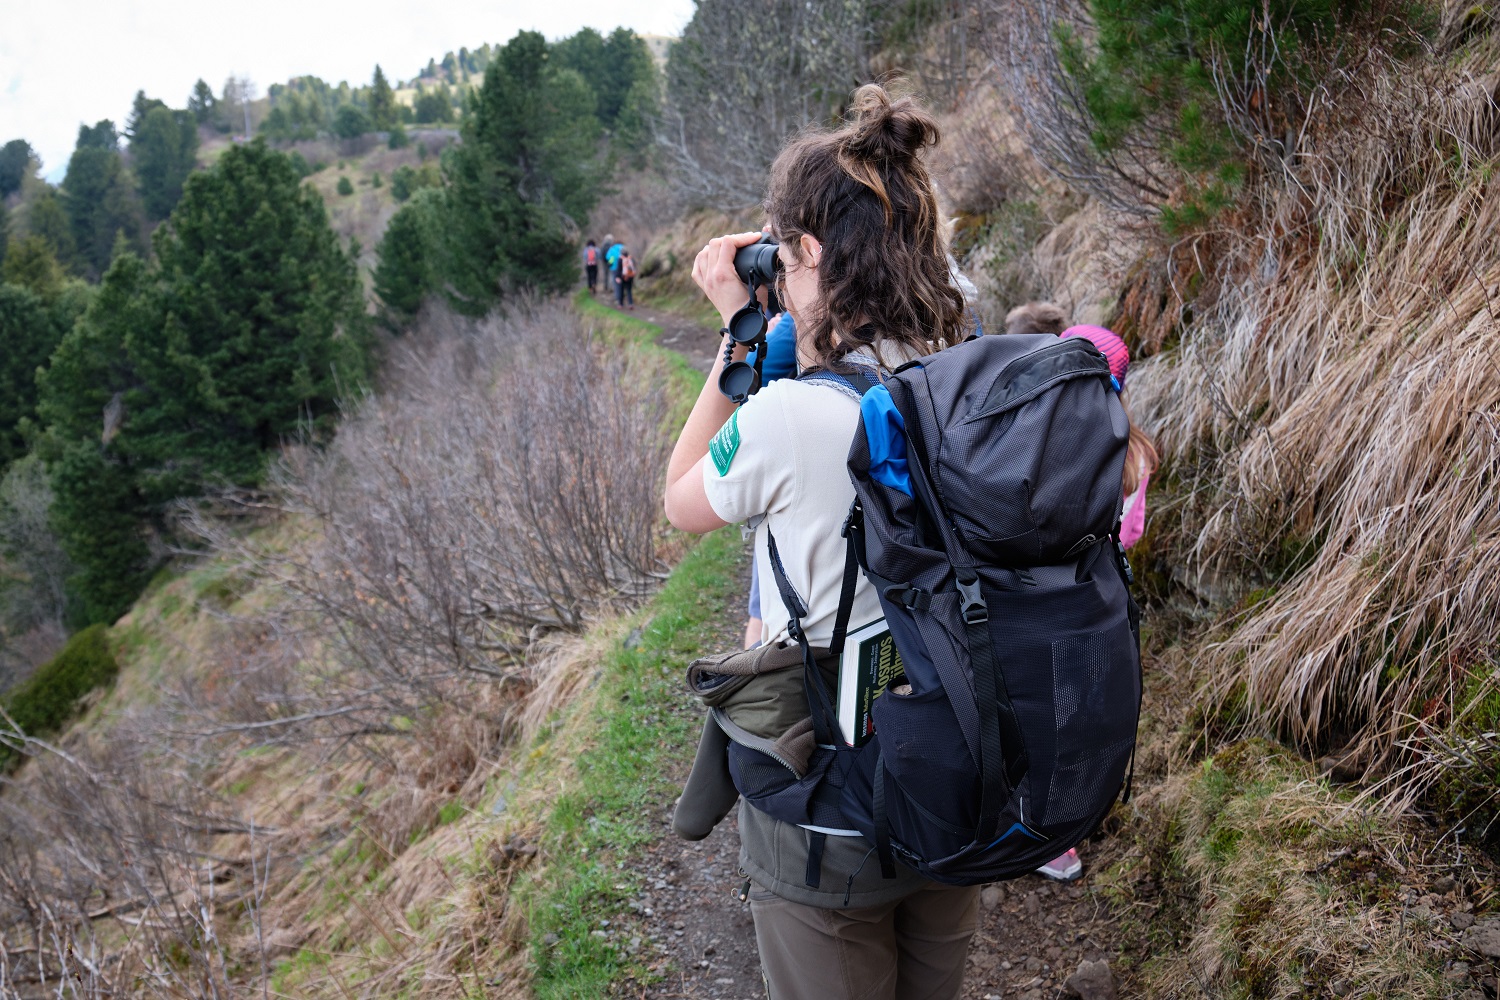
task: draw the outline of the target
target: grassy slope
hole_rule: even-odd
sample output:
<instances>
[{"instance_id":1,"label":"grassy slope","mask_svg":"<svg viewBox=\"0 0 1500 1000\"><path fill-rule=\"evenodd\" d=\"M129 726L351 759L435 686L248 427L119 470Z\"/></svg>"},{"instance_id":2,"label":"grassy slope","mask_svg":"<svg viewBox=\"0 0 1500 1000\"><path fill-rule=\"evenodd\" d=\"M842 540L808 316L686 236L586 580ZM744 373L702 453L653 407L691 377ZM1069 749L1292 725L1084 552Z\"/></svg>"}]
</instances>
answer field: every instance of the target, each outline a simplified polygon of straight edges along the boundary
<instances>
[{"instance_id":1,"label":"grassy slope","mask_svg":"<svg viewBox=\"0 0 1500 1000\"><path fill-rule=\"evenodd\" d=\"M365 826L377 820L383 795L367 766L340 765L312 777L294 755L274 750L249 750L215 764L207 780L230 804L284 829L300 831L302 869L278 900L299 925L286 946L273 949L272 988L284 995L526 995L557 996L598 996L622 976L651 977L613 940L595 936L599 921L621 912L634 887L618 866L646 838L678 790L664 778L669 761L690 753L696 734L681 683L684 664L703 648L737 591L744 546L730 529L692 544L679 535L668 548L685 556L654 601L633 615L608 619L571 643L566 655L592 678L580 699L557 713L532 743L486 765L479 796L446 803L399 857L386 857ZM182 681L205 685L233 684L233 665L220 654L236 648L235 626L224 614L245 614L275 601L275 589L223 560L210 560L176 574L164 572L109 636L122 665L119 683L96 700L74 729L73 738L98 737L131 714L153 705ZM679 355L655 346L656 326L615 312L582 294L576 304L598 337L666 366L680 421L703 378ZM294 545L296 529L284 524L263 529Z\"/></svg>"}]
</instances>

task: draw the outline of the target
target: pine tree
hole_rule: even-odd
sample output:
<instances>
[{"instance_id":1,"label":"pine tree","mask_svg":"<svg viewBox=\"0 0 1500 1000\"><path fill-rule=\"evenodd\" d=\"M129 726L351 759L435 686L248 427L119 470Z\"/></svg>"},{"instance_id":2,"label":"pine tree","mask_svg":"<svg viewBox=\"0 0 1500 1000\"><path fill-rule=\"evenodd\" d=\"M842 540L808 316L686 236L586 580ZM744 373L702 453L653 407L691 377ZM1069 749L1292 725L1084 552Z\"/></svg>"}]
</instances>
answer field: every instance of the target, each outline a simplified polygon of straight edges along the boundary
<instances>
[{"instance_id":1,"label":"pine tree","mask_svg":"<svg viewBox=\"0 0 1500 1000\"><path fill-rule=\"evenodd\" d=\"M183 184L195 166L198 141L196 122L189 113L170 110L164 106L153 108L137 126L131 145L141 199L149 216L154 219L165 219L180 198Z\"/></svg>"},{"instance_id":2,"label":"pine tree","mask_svg":"<svg viewBox=\"0 0 1500 1000\"><path fill-rule=\"evenodd\" d=\"M147 116L155 109L164 109L168 106L163 101L153 98L147 98L143 90L138 90L133 102L131 114L127 120L124 134L134 140Z\"/></svg>"},{"instance_id":3,"label":"pine tree","mask_svg":"<svg viewBox=\"0 0 1500 1000\"><path fill-rule=\"evenodd\" d=\"M380 66L376 65L368 102L368 115L375 131L388 131L398 122L394 94Z\"/></svg>"},{"instance_id":4,"label":"pine tree","mask_svg":"<svg viewBox=\"0 0 1500 1000\"><path fill-rule=\"evenodd\" d=\"M65 274L46 238L35 235L30 235L8 247L4 262L0 267L0 281L25 289L44 299L50 299L59 294L64 284Z\"/></svg>"},{"instance_id":5,"label":"pine tree","mask_svg":"<svg viewBox=\"0 0 1500 1000\"><path fill-rule=\"evenodd\" d=\"M119 135L112 120L105 119L98 122L93 126L80 125L74 151L86 149L96 149L108 151L118 151L119 143Z\"/></svg>"},{"instance_id":6,"label":"pine tree","mask_svg":"<svg viewBox=\"0 0 1500 1000\"><path fill-rule=\"evenodd\" d=\"M75 585L91 620L106 620L135 597L150 568L144 533L168 531L164 513L173 498L198 493L208 482L258 483L266 454L313 419L316 425L333 415L340 386L358 385L364 376L367 352L365 323L354 262L339 246L318 193L302 186L290 158L258 142L229 148L212 169L192 175L168 223L157 230L153 266L126 252L117 256L87 310L59 345L39 386L49 461L54 465L55 521L68 552L81 568Z\"/></svg>"},{"instance_id":7,"label":"pine tree","mask_svg":"<svg viewBox=\"0 0 1500 1000\"><path fill-rule=\"evenodd\" d=\"M600 172L596 149L598 130L594 96L576 73L549 66L547 42L538 32L517 33L490 65L463 129L463 141L451 153L448 223L444 278L456 309L480 315L498 300L503 286L566 287L572 280L575 234L596 202Z\"/></svg>"},{"instance_id":8,"label":"pine tree","mask_svg":"<svg viewBox=\"0 0 1500 1000\"><path fill-rule=\"evenodd\" d=\"M29 289L9 282L7 273L7 283L0 284L0 471L25 453L26 445L20 426L23 419L35 420L38 394L36 379L37 368L45 365L62 336L44 299ZM58 271L58 289L61 283Z\"/></svg>"},{"instance_id":9,"label":"pine tree","mask_svg":"<svg viewBox=\"0 0 1500 1000\"><path fill-rule=\"evenodd\" d=\"M416 313L425 297L435 292L439 273L438 258L442 251L442 231L444 207L443 191L435 188L426 188L416 192L389 222L378 248L378 263L374 275L374 290L387 311L387 323L398 326Z\"/></svg>"},{"instance_id":10,"label":"pine tree","mask_svg":"<svg viewBox=\"0 0 1500 1000\"><path fill-rule=\"evenodd\" d=\"M117 234L123 232L131 245L139 245L140 221L139 204L116 144L112 124L104 120L93 130L80 128L79 145L71 156L63 184L63 202L78 257L84 271L92 275L102 274L109 264Z\"/></svg>"},{"instance_id":11,"label":"pine tree","mask_svg":"<svg viewBox=\"0 0 1500 1000\"><path fill-rule=\"evenodd\" d=\"M19 190L25 177L34 169L33 162L35 155L28 142L21 139L13 139L0 148L0 200Z\"/></svg>"},{"instance_id":12,"label":"pine tree","mask_svg":"<svg viewBox=\"0 0 1500 1000\"><path fill-rule=\"evenodd\" d=\"M338 108L333 120L332 131L338 137L344 139L355 139L371 130L371 122L364 112L352 104L343 104Z\"/></svg>"},{"instance_id":13,"label":"pine tree","mask_svg":"<svg viewBox=\"0 0 1500 1000\"><path fill-rule=\"evenodd\" d=\"M200 77L196 82L187 103L187 110L199 125L206 125L214 123L217 118L217 101L210 86Z\"/></svg>"},{"instance_id":14,"label":"pine tree","mask_svg":"<svg viewBox=\"0 0 1500 1000\"><path fill-rule=\"evenodd\" d=\"M164 326L132 337L128 343L132 364L155 398L133 423L132 435L141 454L160 467L166 492L176 496L173 477L221 475L241 484L259 480L261 453L295 431L301 419L333 413L339 377L358 379L363 365L363 315L354 263L340 248L318 193L302 186L290 159L258 142L230 149L212 171L194 174L168 226L155 239Z\"/></svg>"},{"instance_id":15,"label":"pine tree","mask_svg":"<svg viewBox=\"0 0 1500 1000\"><path fill-rule=\"evenodd\" d=\"M41 238L47 242L54 256L65 270L75 270L76 249L69 220L61 199L54 189L48 187L33 200L26 210L25 227L27 233Z\"/></svg>"}]
</instances>

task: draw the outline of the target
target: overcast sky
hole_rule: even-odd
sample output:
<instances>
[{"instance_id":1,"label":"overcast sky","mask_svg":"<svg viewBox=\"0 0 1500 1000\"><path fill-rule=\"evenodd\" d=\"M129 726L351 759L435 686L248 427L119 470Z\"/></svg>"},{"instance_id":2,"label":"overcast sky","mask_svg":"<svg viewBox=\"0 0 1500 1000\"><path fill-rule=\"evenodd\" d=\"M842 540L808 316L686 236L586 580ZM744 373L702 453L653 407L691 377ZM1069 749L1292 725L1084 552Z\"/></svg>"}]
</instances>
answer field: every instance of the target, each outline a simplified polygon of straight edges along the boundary
<instances>
[{"instance_id":1,"label":"overcast sky","mask_svg":"<svg viewBox=\"0 0 1500 1000\"><path fill-rule=\"evenodd\" d=\"M438 0L420 4L403 0L264 0L251 4L205 3L195 0L0 0L0 143L18 137L28 140L42 157L44 175L60 181L80 125L108 117L122 127L137 89L181 108L197 78L206 79L217 95L229 74L248 74L263 95L268 84L309 73L330 81L367 82L378 62L392 81L410 78L432 58L441 59L445 51L507 41L519 30L534 29L556 39L589 25L606 32L621 23L643 34L677 35L692 13L693 0L487 0Z\"/></svg>"}]
</instances>

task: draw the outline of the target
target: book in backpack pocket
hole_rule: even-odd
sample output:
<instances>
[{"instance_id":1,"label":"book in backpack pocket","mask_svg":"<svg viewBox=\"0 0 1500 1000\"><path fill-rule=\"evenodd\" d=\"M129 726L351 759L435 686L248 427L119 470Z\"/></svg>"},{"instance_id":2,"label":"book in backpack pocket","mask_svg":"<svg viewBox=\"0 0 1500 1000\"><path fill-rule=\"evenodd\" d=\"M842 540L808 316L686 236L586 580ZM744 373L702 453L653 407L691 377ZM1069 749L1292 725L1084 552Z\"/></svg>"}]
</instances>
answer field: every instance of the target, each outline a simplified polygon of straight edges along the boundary
<instances>
[{"instance_id":1,"label":"book in backpack pocket","mask_svg":"<svg viewBox=\"0 0 1500 1000\"><path fill-rule=\"evenodd\" d=\"M904 671L900 655L885 619L881 618L849 633L846 638L840 661L837 697L838 719L846 744L855 747L863 746L875 732L871 707L875 699L893 685L904 681Z\"/></svg>"}]
</instances>

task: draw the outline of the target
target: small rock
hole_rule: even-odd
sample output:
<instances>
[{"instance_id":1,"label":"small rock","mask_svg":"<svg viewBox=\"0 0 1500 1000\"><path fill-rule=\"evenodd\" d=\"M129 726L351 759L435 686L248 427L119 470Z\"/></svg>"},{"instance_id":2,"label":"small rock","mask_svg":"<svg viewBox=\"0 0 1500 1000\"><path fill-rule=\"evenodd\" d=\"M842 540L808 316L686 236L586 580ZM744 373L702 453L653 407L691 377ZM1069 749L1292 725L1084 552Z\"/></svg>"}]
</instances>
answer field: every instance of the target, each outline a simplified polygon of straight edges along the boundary
<instances>
[{"instance_id":1,"label":"small rock","mask_svg":"<svg viewBox=\"0 0 1500 1000\"><path fill-rule=\"evenodd\" d=\"M671 926L675 930L683 930L685 926L684 922L680 920L673 922Z\"/></svg>"},{"instance_id":2,"label":"small rock","mask_svg":"<svg viewBox=\"0 0 1500 1000\"><path fill-rule=\"evenodd\" d=\"M1042 1000L1043 995L1041 989L1032 989L1023 994L1022 995L1021 1000Z\"/></svg>"},{"instance_id":3,"label":"small rock","mask_svg":"<svg viewBox=\"0 0 1500 1000\"><path fill-rule=\"evenodd\" d=\"M595 930L590 932L590 936L599 939L606 939L608 936L608 932L601 930Z\"/></svg>"},{"instance_id":4,"label":"small rock","mask_svg":"<svg viewBox=\"0 0 1500 1000\"><path fill-rule=\"evenodd\" d=\"M1024 967L1026 971L1034 973L1040 971L1043 964L1040 958L1034 957L1028 957L1024 959Z\"/></svg>"},{"instance_id":5,"label":"small rock","mask_svg":"<svg viewBox=\"0 0 1500 1000\"><path fill-rule=\"evenodd\" d=\"M1082 962L1075 973L1066 979L1064 987L1069 994L1087 1000L1119 1000L1115 980L1107 961Z\"/></svg>"},{"instance_id":6,"label":"small rock","mask_svg":"<svg viewBox=\"0 0 1500 1000\"><path fill-rule=\"evenodd\" d=\"M542 943L548 947L554 946L559 943L559 936L554 933L548 933L543 936Z\"/></svg>"},{"instance_id":7,"label":"small rock","mask_svg":"<svg viewBox=\"0 0 1500 1000\"><path fill-rule=\"evenodd\" d=\"M705 957L713 955L717 950L715 945L710 944L704 948L703 953Z\"/></svg>"},{"instance_id":8,"label":"small rock","mask_svg":"<svg viewBox=\"0 0 1500 1000\"><path fill-rule=\"evenodd\" d=\"M1332 981L1329 986L1330 992L1336 997L1343 997L1348 995L1352 990L1352 986L1348 980L1340 978Z\"/></svg>"},{"instance_id":9,"label":"small rock","mask_svg":"<svg viewBox=\"0 0 1500 1000\"><path fill-rule=\"evenodd\" d=\"M1488 917L1477 921L1465 930L1461 939L1461 945L1489 959L1500 959L1500 918Z\"/></svg>"},{"instance_id":10,"label":"small rock","mask_svg":"<svg viewBox=\"0 0 1500 1000\"><path fill-rule=\"evenodd\" d=\"M1468 978L1470 967L1468 962L1458 961L1453 963L1450 967L1443 972L1443 977L1450 981L1462 981Z\"/></svg>"},{"instance_id":11,"label":"small rock","mask_svg":"<svg viewBox=\"0 0 1500 1000\"><path fill-rule=\"evenodd\" d=\"M1450 919L1451 923L1455 930L1462 931L1466 930L1475 923L1475 919L1472 913L1464 912L1456 912L1451 915Z\"/></svg>"},{"instance_id":12,"label":"small rock","mask_svg":"<svg viewBox=\"0 0 1500 1000\"><path fill-rule=\"evenodd\" d=\"M735 981L733 978L715 978L715 984L725 986L733 985Z\"/></svg>"},{"instance_id":13,"label":"small rock","mask_svg":"<svg viewBox=\"0 0 1500 1000\"><path fill-rule=\"evenodd\" d=\"M1004 971L1009 971L1013 968L1012 963L1007 960L1002 960L1000 963L1000 968Z\"/></svg>"},{"instance_id":14,"label":"small rock","mask_svg":"<svg viewBox=\"0 0 1500 1000\"><path fill-rule=\"evenodd\" d=\"M1037 893L1028 893L1024 900L1024 908L1027 914L1034 917L1039 915L1041 910L1040 902Z\"/></svg>"},{"instance_id":15,"label":"small rock","mask_svg":"<svg viewBox=\"0 0 1500 1000\"><path fill-rule=\"evenodd\" d=\"M1454 891L1457 887L1457 881L1451 876L1444 875L1434 880L1431 886L1431 891L1439 895L1445 895Z\"/></svg>"},{"instance_id":16,"label":"small rock","mask_svg":"<svg viewBox=\"0 0 1500 1000\"><path fill-rule=\"evenodd\" d=\"M1047 948L1044 953L1048 963L1055 963L1062 957L1062 950L1055 946Z\"/></svg>"},{"instance_id":17,"label":"small rock","mask_svg":"<svg viewBox=\"0 0 1500 1000\"><path fill-rule=\"evenodd\" d=\"M999 885L988 885L981 890L980 897L981 905L986 909L992 909L1001 903L1004 897L1004 891Z\"/></svg>"},{"instance_id":18,"label":"small rock","mask_svg":"<svg viewBox=\"0 0 1500 1000\"><path fill-rule=\"evenodd\" d=\"M641 645L643 637L643 630L640 626L630 632L623 644L624 649L629 650L633 650L637 648Z\"/></svg>"}]
</instances>

